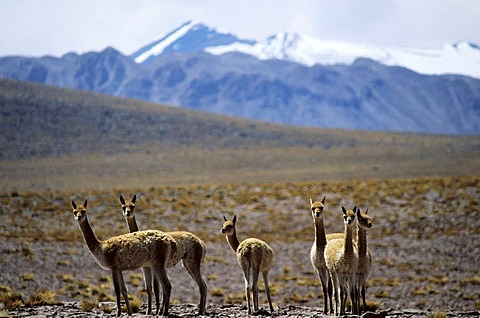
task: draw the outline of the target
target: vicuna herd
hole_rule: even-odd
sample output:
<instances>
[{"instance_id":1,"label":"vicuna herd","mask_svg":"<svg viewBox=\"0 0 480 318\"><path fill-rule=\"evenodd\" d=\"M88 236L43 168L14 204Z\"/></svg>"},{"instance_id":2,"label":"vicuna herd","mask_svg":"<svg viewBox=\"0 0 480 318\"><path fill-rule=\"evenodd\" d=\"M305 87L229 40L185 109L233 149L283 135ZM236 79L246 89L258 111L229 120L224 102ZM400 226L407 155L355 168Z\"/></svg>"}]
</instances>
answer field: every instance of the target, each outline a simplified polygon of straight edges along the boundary
<instances>
[{"instance_id":1,"label":"vicuna herd","mask_svg":"<svg viewBox=\"0 0 480 318\"><path fill-rule=\"evenodd\" d=\"M73 214L78 223L90 252L102 267L111 271L115 290L117 307L117 316L121 315L121 297L123 297L128 314L132 315L122 271L142 268L148 298L147 307L147 315L152 315L152 297L155 296L156 315L168 316L170 297L172 287L167 274L167 268L172 267L181 261L184 267L198 286L200 295L198 315L206 315L207 284L200 273L206 252L206 244L192 233L183 231L167 232L155 230L139 230L135 217L136 194L129 201L120 196L122 211L130 233L114 237L101 241L95 235L87 217L87 199L81 206L72 201ZM351 211L343 207L344 233L333 233L326 235L324 227L324 199L310 203L315 232L315 239L310 252L311 262L320 279L324 297L324 314L344 315L347 300L349 297L353 314L358 314L365 310L365 283L372 264L371 253L367 246L366 231L372 224L367 212L363 213L355 206ZM220 232L225 235L229 245L235 253L239 264L243 272L245 287L245 295L249 315L259 313L258 290L258 277L262 273L270 312L274 311L271 298L268 280L268 273L273 261L274 251L268 244L256 238L248 238L240 242L236 232L237 216L230 220L224 217L224 222ZM356 217L356 238L352 237ZM160 285L162 289L162 301L160 305ZM253 312L251 302L251 294L253 294Z\"/></svg>"}]
</instances>

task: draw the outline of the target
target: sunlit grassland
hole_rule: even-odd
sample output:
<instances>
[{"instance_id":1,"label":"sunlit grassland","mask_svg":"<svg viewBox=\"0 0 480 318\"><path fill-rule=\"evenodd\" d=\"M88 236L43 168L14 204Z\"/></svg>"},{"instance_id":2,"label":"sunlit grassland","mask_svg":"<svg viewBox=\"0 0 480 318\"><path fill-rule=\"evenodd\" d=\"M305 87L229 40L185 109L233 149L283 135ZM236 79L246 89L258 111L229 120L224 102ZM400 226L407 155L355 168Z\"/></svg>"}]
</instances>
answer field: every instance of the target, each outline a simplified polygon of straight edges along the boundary
<instances>
[{"instance_id":1,"label":"sunlit grassland","mask_svg":"<svg viewBox=\"0 0 480 318\"><path fill-rule=\"evenodd\" d=\"M363 178L400 178L422 176L439 176L480 175L480 139L460 139L465 145L449 146L457 140L446 137L439 139L431 136L424 139L417 137L402 145L398 143L374 143L370 145L335 147L327 149L319 147L248 147L212 149L200 146L180 147L146 147L135 152L109 155L101 153L49 158L21 159L13 161L3 161L0 167L0 190L62 190L107 189L131 187L223 183L288 182L326 180L343 180Z\"/></svg>"},{"instance_id":2,"label":"sunlit grassland","mask_svg":"<svg viewBox=\"0 0 480 318\"><path fill-rule=\"evenodd\" d=\"M368 235L369 245L374 254L374 267L368 282L368 301L380 308L396 307L398 300L410 301L409 306L435 310L480 308L478 264L480 260L480 205L480 137L409 134L336 130L292 127L227 118L134 101L51 88L47 89L33 85L34 94L15 86L10 90L13 111L18 103L24 102L24 110L36 110L31 115L32 123L48 123L45 127L29 123L25 130L14 131L11 139L3 138L3 158L0 163L0 300L13 307L43 299L50 301L82 301L85 309L97 306L100 301L113 301L113 288L110 276L96 264L85 245L82 235L71 213L71 199L81 203L88 198L89 219L97 236L104 239L127 232L118 200L120 193L126 197L137 194L136 214L140 229L185 230L193 232L206 242L205 274L209 287L209 302L222 304L243 302L243 280L235 257L220 233L223 216L238 215L238 231L240 239L255 236L268 242L275 249L275 262L270 279L274 302L279 305L296 304L320 306L321 287L309 259L309 250L313 240L313 226L309 209L309 200L326 196L325 225L327 233L342 232L341 206L368 208L374 224ZM179 265L170 271L173 285L172 303L194 303L198 297L194 283ZM140 271L125 273L125 278L132 295L145 300ZM60 110L64 111L62 119L48 120ZM16 133L29 133L21 138ZM107 130L104 121L111 124Z\"/></svg>"},{"instance_id":3,"label":"sunlit grassland","mask_svg":"<svg viewBox=\"0 0 480 318\"><path fill-rule=\"evenodd\" d=\"M97 266L86 250L81 233L72 216L70 204L71 199L81 202L88 198L89 218L98 237L102 239L127 232L118 200L119 195L130 196L137 193L137 220L140 227L167 230L187 230L196 234L206 242L208 248L205 273L210 290L210 301L220 303L242 303L242 279L235 257L220 233L223 215L238 215L238 231L240 238L255 236L269 242L275 250L275 264L271 274L272 288L276 304L303 304L318 306L321 292L318 280L308 259L309 249L313 240L313 230L308 201L326 195L325 225L327 233L341 232L343 227L340 206L368 208L374 224L368 235L370 247L374 254L374 267L368 283L368 300L380 307L394 306L397 298L408 296L417 308L445 309L445 303L438 296L448 292L456 297L455 303L448 303L448 308L474 308L478 305L478 292L465 292L467 286L478 286L479 277L476 271L477 252L480 248L477 217L479 213L480 179L474 176L463 177L383 179L361 179L317 181L210 184L119 188L115 190L39 191L6 192L0 195L0 205L4 221L0 229L0 242L3 246L1 263L5 266L15 260L32 265L21 271L17 283L9 276L6 288L35 292L46 285L54 288L59 299L82 299L86 301L111 301L113 296L111 278ZM173 299L174 303L193 302L197 296L194 288L183 290L193 284L181 267L175 268L172 281L174 288ZM124 276L133 295L145 299L140 273L129 273ZM36 267L38 262L52 264L53 276ZM7 242L16 242L16 248L11 247Z\"/></svg>"}]
</instances>

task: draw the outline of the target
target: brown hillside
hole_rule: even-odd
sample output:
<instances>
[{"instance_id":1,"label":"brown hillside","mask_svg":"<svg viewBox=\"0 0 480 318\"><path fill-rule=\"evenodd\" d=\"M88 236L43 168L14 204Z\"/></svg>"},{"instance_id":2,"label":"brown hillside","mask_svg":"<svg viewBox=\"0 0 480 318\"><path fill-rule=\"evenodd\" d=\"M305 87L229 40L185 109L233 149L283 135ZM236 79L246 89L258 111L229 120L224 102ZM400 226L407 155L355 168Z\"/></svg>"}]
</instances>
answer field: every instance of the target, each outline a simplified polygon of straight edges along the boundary
<instances>
[{"instance_id":1,"label":"brown hillside","mask_svg":"<svg viewBox=\"0 0 480 318\"><path fill-rule=\"evenodd\" d=\"M103 95L8 80L0 80L0 123L2 127L0 162L0 190L113 188L121 186L146 186L176 184L224 182L230 183L332 179L467 175L480 175L480 137L441 136L302 128L237 119ZM77 174L76 182L72 182L71 174Z\"/></svg>"}]
</instances>

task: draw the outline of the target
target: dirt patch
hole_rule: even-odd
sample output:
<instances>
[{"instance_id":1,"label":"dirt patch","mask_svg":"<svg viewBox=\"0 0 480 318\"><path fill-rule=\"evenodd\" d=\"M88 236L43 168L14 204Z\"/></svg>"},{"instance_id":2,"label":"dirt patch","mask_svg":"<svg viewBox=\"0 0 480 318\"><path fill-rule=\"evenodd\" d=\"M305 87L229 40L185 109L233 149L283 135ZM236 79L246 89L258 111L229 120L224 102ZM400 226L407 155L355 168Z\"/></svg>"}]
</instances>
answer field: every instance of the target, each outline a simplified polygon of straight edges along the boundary
<instances>
[{"instance_id":1,"label":"dirt patch","mask_svg":"<svg viewBox=\"0 0 480 318\"><path fill-rule=\"evenodd\" d=\"M140 228L147 227L164 230L188 230L202 238L208 249L203 270L209 289L207 312L214 317L246 317L242 274L235 257L220 232L224 214L229 217L236 213L239 239L255 236L268 242L275 251L275 263L269 275L276 317L321 316L323 305L321 287L309 260L309 252L313 239L313 226L309 210L309 199L327 195L325 223L327 233L343 231L340 206L368 208L374 225L368 235L368 242L373 254L373 269L368 279L367 298L377 315L423 317L439 312L462 317L479 316L480 300L480 236L479 177L393 180L351 181L316 183L222 185L131 189L120 192L94 191L74 194L59 192L31 193L5 193L0 196L0 210L4 221L0 228L0 293L9 290L20 291L24 304L39 290L55 291L57 305L25 307L7 312L13 316L87 315L81 308L86 301L110 302L114 300L113 286L109 273L98 266L88 250L70 210L70 200L89 199L89 219L99 239L127 232L118 200L118 193L128 196L137 192L137 218ZM183 267L179 264L168 271L172 286L172 316L194 316L199 299L198 288ZM123 272L130 294L146 303L141 270ZM99 311L87 313L98 318L111 315ZM259 301L265 309L266 298L261 292Z\"/></svg>"}]
</instances>

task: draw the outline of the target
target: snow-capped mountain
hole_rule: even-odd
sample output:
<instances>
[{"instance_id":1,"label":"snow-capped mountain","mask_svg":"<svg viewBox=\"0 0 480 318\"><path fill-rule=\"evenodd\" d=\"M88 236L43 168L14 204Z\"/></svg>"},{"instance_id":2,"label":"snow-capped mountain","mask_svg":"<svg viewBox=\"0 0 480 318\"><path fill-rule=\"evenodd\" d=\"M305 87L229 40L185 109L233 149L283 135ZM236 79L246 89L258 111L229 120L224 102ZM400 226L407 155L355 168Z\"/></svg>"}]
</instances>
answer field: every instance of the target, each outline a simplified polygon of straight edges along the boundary
<instances>
[{"instance_id":1,"label":"snow-capped mountain","mask_svg":"<svg viewBox=\"0 0 480 318\"><path fill-rule=\"evenodd\" d=\"M69 53L59 58L48 56L33 58L14 56L0 57L0 77L23 81L30 81L144 100L219 114L294 125L333 128L408 132L480 135L480 96L479 47L463 42L437 49L419 49L387 48L369 45L323 41L294 33L279 33L263 41L242 40L231 34L219 32L204 25L188 22L128 57L113 48L82 54Z\"/></svg>"},{"instance_id":2,"label":"snow-capped mountain","mask_svg":"<svg viewBox=\"0 0 480 318\"><path fill-rule=\"evenodd\" d=\"M390 47L367 44L332 41L327 41L301 34L281 32L262 41L244 40L228 33L221 33L212 28L189 21L182 25L159 40L152 43L135 52L132 56L137 63L142 63L153 57L170 52L186 52L203 51L216 55L220 55L232 52L238 52L254 56L262 60L278 59L302 64L308 66L312 66L316 64L325 65L343 64L350 65L358 58L368 58L388 66L399 66L407 68L421 74L435 75L450 74L457 74L480 78L480 46L463 41L452 44L447 44L440 48L420 48Z\"/></svg>"},{"instance_id":3,"label":"snow-capped mountain","mask_svg":"<svg viewBox=\"0 0 480 318\"><path fill-rule=\"evenodd\" d=\"M162 54L172 52L192 52L205 50L214 47L223 47L235 43L247 45L252 45L256 42L247 40L241 40L231 34L217 32L216 30L202 24L196 24L190 21L183 24L176 29L166 35L159 40L145 46L131 55L132 58L138 63L142 63Z\"/></svg>"}]
</instances>

